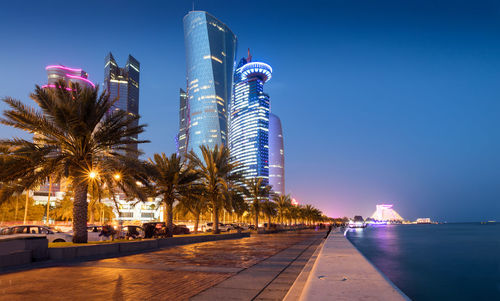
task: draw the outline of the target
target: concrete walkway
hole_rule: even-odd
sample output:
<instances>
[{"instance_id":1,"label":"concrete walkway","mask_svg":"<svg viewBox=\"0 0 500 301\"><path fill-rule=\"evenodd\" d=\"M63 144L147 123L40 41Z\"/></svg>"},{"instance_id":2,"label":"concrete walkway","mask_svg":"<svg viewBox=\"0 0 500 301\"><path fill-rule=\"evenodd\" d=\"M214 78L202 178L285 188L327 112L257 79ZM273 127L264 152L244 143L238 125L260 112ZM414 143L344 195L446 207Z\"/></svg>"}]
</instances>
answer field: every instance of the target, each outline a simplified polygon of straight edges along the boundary
<instances>
[{"instance_id":1,"label":"concrete walkway","mask_svg":"<svg viewBox=\"0 0 500 301\"><path fill-rule=\"evenodd\" d=\"M319 233L307 229L306 231L294 231L276 234L256 235L247 238L199 243L172 247L151 252L97 260L83 261L63 262L40 268L13 271L0 274L0 300L74 300L186 300L219 284L235 276L252 274L254 270L263 281L243 283L254 288L254 297L259 295L263 298L270 292L281 290L283 295L294 280L293 272L299 273L300 267L296 265L307 261L308 246L318 237L323 236L325 232ZM283 286L277 286L281 281Z\"/></svg>"},{"instance_id":2,"label":"concrete walkway","mask_svg":"<svg viewBox=\"0 0 500 301\"><path fill-rule=\"evenodd\" d=\"M410 300L395 285L372 265L352 244L340 231L331 232L320 251L312 269L308 276L299 298L297 294L288 296L286 300L305 300L309 301L338 300L369 300L392 301ZM293 287L290 291L294 291Z\"/></svg>"},{"instance_id":3,"label":"concrete walkway","mask_svg":"<svg viewBox=\"0 0 500 301\"><path fill-rule=\"evenodd\" d=\"M195 301L204 300L282 300L301 271L322 240L324 232L312 234L306 239L251 267L240 272L215 286L204 291L191 299Z\"/></svg>"}]
</instances>

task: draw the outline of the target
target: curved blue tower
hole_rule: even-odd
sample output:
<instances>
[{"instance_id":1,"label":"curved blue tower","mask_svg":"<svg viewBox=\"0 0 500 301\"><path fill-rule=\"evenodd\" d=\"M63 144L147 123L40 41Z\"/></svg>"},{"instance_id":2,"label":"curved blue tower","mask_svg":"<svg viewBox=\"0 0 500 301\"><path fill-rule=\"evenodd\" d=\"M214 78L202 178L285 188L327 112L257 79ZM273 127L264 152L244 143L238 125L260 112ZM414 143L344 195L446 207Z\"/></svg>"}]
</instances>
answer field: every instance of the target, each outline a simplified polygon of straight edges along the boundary
<instances>
[{"instance_id":1,"label":"curved blue tower","mask_svg":"<svg viewBox=\"0 0 500 301\"><path fill-rule=\"evenodd\" d=\"M263 88L265 83L270 80L272 73L272 68L267 64L260 62L252 62L250 57L241 59L235 72L233 97L231 102L230 111L229 147L231 152L232 160L240 163L236 170L242 174L247 179L256 177L263 178L265 184L269 184L269 113L270 103L269 96L264 92Z\"/></svg>"},{"instance_id":2,"label":"curved blue tower","mask_svg":"<svg viewBox=\"0 0 500 301\"><path fill-rule=\"evenodd\" d=\"M228 103L231 97L232 81L234 60L237 42L237 38L225 24L206 12L202 11L191 11L184 18L184 35L186 51L187 77L188 128L186 138L186 151L193 149L200 156L199 146L204 145L211 147L222 144L227 145L228 125Z\"/></svg>"}]
</instances>

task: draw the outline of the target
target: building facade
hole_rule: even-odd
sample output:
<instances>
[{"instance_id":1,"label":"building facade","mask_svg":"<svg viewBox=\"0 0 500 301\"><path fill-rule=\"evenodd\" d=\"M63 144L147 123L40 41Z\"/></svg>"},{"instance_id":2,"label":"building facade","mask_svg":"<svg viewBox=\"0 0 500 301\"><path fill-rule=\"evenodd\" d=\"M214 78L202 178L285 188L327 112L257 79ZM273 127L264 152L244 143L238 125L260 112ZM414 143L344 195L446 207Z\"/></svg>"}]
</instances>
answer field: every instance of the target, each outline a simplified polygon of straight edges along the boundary
<instances>
[{"instance_id":1,"label":"building facade","mask_svg":"<svg viewBox=\"0 0 500 301\"><path fill-rule=\"evenodd\" d=\"M189 122L189 115L188 102L187 93L181 88L179 94L180 99L179 120L179 132L176 139L177 153L180 155L185 155L187 151L188 130Z\"/></svg>"},{"instance_id":2,"label":"building facade","mask_svg":"<svg viewBox=\"0 0 500 301\"><path fill-rule=\"evenodd\" d=\"M233 32L223 23L205 11L191 11L184 18L184 36L186 52L187 74L187 90L188 122L186 138L186 151L193 150L199 155L201 154L199 147L204 144L211 148L217 145L227 145L228 125L228 103L231 97L233 69L235 53L237 44L237 39Z\"/></svg>"},{"instance_id":3,"label":"building facade","mask_svg":"<svg viewBox=\"0 0 500 301\"><path fill-rule=\"evenodd\" d=\"M81 69L77 68L72 68L60 65L50 65L45 68L47 72L48 81L47 85L43 85L42 88L51 88L56 87L56 83L60 80L62 80L68 83L77 83L81 85L79 86L86 87L90 87L95 88L95 84L88 79L88 74Z\"/></svg>"},{"instance_id":4,"label":"building facade","mask_svg":"<svg viewBox=\"0 0 500 301\"><path fill-rule=\"evenodd\" d=\"M269 96L264 91L264 84L271 79L272 68L267 64L260 62L252 62L250 52L248 58L242 58L237 66L234 75L234 86L233 95L230 106L229 148L231 152L232 160L238 162L239 164L235 171L240 173L247 179L258 177L263 178L266 185L269 183L269 119L270 101Z\"/></svg>"},{"instance_id":5,"label":"building facade","mask_svg":"<svg viewBox=\"0 0 500 301\"><path fill-rule=\"evenodd\" d=\"M376 211L372 214L371 219L375 220L376 221L399 221L397 222L403 221L403 218L393 209L393 205L391 204L380 204L376 205Z\"/></svg>"},{"instance_id":6,"label":"building facade","mask_svg":"<svg viewBox=\"0 0 500 301\"><path fill-rule=\"evenodd\" d=\"M285 195L285 167L284 144L282 126L279 117L271 113L269 115L269 184L273 186L273 191L278 194Z\"/></svg>"},{"instance_id":7,"label":"building facade","mask_svg":"<svg viewBox=\"0 0 500 301\"><path fill-rule=\"evenodd\" d=\"M124 69L119 67L111 52L105 57L104 78L104 88L109 94L111 100L116 100L114 107L115 110L123 110L134 116L138 116L139 112L139 94L140 72L140 64L133 56L129 55ZM138 119L134 124L138 126ZM137 150L137 145L135 145L133 149ZM136 135L135 137L136 141L138 138Z\"/></svg>"}]
</instances>

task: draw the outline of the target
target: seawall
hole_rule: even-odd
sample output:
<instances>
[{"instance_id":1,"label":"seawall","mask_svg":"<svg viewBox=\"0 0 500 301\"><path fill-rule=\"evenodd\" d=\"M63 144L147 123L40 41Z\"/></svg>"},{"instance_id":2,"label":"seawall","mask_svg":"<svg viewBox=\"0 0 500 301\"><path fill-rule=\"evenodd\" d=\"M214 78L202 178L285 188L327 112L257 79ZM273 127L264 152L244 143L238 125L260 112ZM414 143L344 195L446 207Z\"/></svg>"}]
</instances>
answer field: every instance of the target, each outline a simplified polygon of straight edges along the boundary
<instances>
[{"instance_id":1,"label":"seawall","mask_svg":"<svg viewBox=\"0 0 500 301\"><path fill-rule=\"evenodd\" d=\"M358 251L356 247L345 237L343 233L338 230L332 231L319 251L310 271L304 271L308 275L300 275L290 290L285 300L370 300L409 300L409 298L403 293L384 275Z\"/></svg>"}]
</instances>

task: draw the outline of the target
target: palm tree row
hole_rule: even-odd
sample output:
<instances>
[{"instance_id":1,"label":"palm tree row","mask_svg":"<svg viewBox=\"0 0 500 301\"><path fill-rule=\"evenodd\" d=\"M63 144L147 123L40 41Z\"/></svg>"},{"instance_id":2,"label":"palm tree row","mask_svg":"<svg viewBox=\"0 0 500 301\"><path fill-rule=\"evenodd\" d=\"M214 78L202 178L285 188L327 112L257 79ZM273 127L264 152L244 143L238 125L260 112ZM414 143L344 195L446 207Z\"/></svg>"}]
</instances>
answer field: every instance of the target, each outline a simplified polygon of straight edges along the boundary
<instances>
[{"instance_id":1,"label":"palm tree row","mask_svg":"<svg viewBox=\"0 0 500 301\"><path fill-rule=\"evenodd\" d=\"M232 162L227 146L217 146L212 149L205 146L200 147L200 157L193 150L183 156L158 154L146 161L138 160L140 153L134 145L148 141L134 139L144 131L145 125L138 124L139 117L114 108L108 93L98 94L98 90L60 81L55 88L42 88L38 86L30 96L39 107L35 109L9 97L2 99L10 109L5 110L1 123L34 135L34 140L18 138L0 140L0 203L12 195L33 189L51 180L55 182L65 178L71 183L73 198L73 242L87 243L87 221L90 197L91 218L104 197L114 200L117 193L124 193L130 201L136 200L145 201L148 196L160 199L164 209L168 229L173 230L173 204L178 204L193 215L198 223L200 215L207 211L211 212L214 225L214 232L218 232L219 216L222 209L241 215L248 211L252 212L256 227L261 212L267 217L269 225L278 213L280 222L287 218L291 224L292 219L310 222L317 220L321 213L310 206L295 210L289 206L289 198L269 200L271 187L258 178L245 181L235 170L237 163Z\"/></svg>"}]
</instances>

